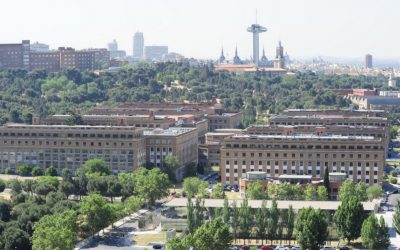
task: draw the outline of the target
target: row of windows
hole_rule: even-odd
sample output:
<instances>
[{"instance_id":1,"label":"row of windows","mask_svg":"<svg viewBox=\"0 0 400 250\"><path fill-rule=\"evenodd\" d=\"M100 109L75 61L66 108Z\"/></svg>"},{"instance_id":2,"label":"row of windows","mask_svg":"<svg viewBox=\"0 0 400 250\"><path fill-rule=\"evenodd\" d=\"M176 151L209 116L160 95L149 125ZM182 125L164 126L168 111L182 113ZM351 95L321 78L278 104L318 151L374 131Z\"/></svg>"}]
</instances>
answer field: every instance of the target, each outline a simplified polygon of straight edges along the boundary
<instances>
[{"instance_id":1,"label":"row of windows","mask_svg":"<svg viewBox=\"0 0 400 250\"><path fill-rule=\"evenodd\" d=\"M362 150L364 149L369 150L373 149L375 150L382 149L382 146L372 146L368 145L364 146L360 145L355 146L351 145L347 146L348 145L339 145L341 146L335 145L306 145L302 144L298 145L295 144L291 145L283 144L285 145L275 144L276 145L268 144L233 144L233 147L230 143L226 144L226 148L257 148L278 149L306 149L310 150L315 149L322 149L331 150L329 149L335 150L339 149L348 150L346 149L352 150L356 149L358 150Z\"/></svg>"},{"instance_id":2,"label":"row of windows","mask_svg":"<svg viewBox=\"0 0 400 250\"><path fill-rule=\"evenodd\" d=\"M347 166L352 167L356 165L356 166L360 167L363 165L362 162L340 162L340 166L343 167ZM288 166L288 161L273 161L275 167L280 165L280 162L282 166ZM289 166L296 166L296 165L300 166L304 166L304 161L297 162L295 161L291 161ZM329 166L327 165L335 166L339 166L339 162L331 162L331 164L328 163L330 162L322 162L324 166ZM365 162L365 166L368 167L372 166L373 165L369 162ZM271 161L266 161L266 166L271 166ZM258 166L262 166L263 165L263 161L258 161ZM226 160L226 166L230 166L230 160ZM246 166L246 161L244 160L241 162L242 166ZM321 162L317 160L316 165L317 166L321 166ZM238 160L233 160L234 165L238 165ZM378 167L378 162L373 162L374 167ZM311 161L309 161L307 166L311 166L313 165ZM254 161L250 161L250 165L254 166Z\"/></svg>"},{"instance_id":3,"label":"row of windows","mask_svg":"<svg viewBox=\"0 0 400 250\"><path fill-rule=\"evenodd\" d=\"M131 135L133 134L127 134L129 135L123 134L76 134L68 133L65 137L65 133L60 136L58 133L28 133L2 132L4 133L0 133L0 136L3 136L8 137L6 136L15 137L23 137L21 136L30 137L63 137L74 138L72 137L81 138L128 138L132 138L141 136L141 134Z\"/></svg>"},{"instance_id":4,"label":"row of windows","mask_svg":"<svg viewBox=\"0 0 400 250\"><path fill-rule=\"evenodd\" d=\"M294 175L302 175L306 173L309 175L312 175L313 171L312 170L302 171L304 170L297 171L294 169L293 169L290 171L289 171L285 169L281 170L282 174L288 174L290 173ZM358 175L359 176L363 174L365 175L369 176L371 172L374 176L378 176L378 171L373 171L365 170L364 173L361 172L363 171L356 171L350 170L349 169L348 174L352 176L353 174L354 173ZM270 170L272 169L267 169L266 172L268 174L272 173L271 172L275 174L279 174L279 170L277 169L276 169L273 171ZM316 169L315 172L316 175L320 175L321 174L321 170ZM232 173L230 171L230 169L226 169L226 174ZM237 170L239 169L234 169L233 173L241 173ZM241 172L242 173L246 173L247 171L246 169L242 169ZM254 169L250 169L251 173L252 172L256 171ZM332 170L332 172L337 172L336 170ZM345 171L340 171L343 173L345 173Z\"/></svg>"},{"instance_id":5,"label":"row of windows","mask_svg":"<svg viewBox=\"0 0 400 250\"><path fill-rule=\"evenodd\" d=\"M322 154L316 153L318 154L307 153L309 154L299 153L298 154L294 153L289 154L287 153L264 153L259 152L257 157L272 157L270 156L277 158L281 157L284 158L297 158L295 157L303 158L306 156L309 158L313 158L315 155L315 158L322 158L328 159L330 155L331 155L331 158L339 158L337 157L346 158L347 155L347 157L353 159L351 158L365 159L369 159L372 155L368 154L330 154L324 153L326 154ZM241 156L244 157L248 156L253 157L258 154L252 153L250 153L242 152ZM234 151L233 155L238 158L239 153ZM228 157L232 154L230 152L226 152L226 156ZM378 158L378 154L374 154L373 158L376 159Z\"/></svg>"},{"instance_id":6,"label":"row of windows","mask_svg":"<svg viewBox=\"0 0 400 250\"><path fill-rule=\"evenodd\" d=\"M372 122L374 123L368 122L356 122L358 123L352 122L348 123L344 122L329 122L329 125L338 125L343 126L341 125L348 126L379 126L384 127L388 125L386 123ZM318 122L292 122L276 121L273 119L271 119L270 122L271 125L324 125L324 123Z\"/></svg>"},{"instance_id":7,"label":"row of windows","mask_svg":"<svg viewBox=\"0 0 400 250\"><path fill-rule=\"evenodd\" d=\"M232 180L234 184L235 182L237 185L238 181L238 177L234 177ZM226 177L226 184L230 184L230 179L231 181L230 177ZM374 184L377 184L378 183L378 179L376 178L374 178L373 181ZM366 179L364 180L367 185L370 183L370 180L368 179ZM358 178L356 179L360 180L362 179ZM372 184L372 179L371 181ZM355 180L355 177L354 178Z\"/></svg>"},{"instance_id":8,"label":"row of windows","mask_svg":"<svg viewBox=\"0 0 400 250\"><path fill-rule=\"evenodd\" d=\"M102 143L104 142L75 142L75 143L68 141L69 142L59 141L15 141L13 140L9 141L5 140L4 139L3 144L20 145L49 145L58 146L56 145L64 146L68 145L69 146L96 146L100 147L105 146L112 146L116 147L119 146L123 147L127 145L131 147L133 146L133 143L126 143L122 142L118 143L116 142L112 143L108 142Z\"/></svg>"}]
</instances>

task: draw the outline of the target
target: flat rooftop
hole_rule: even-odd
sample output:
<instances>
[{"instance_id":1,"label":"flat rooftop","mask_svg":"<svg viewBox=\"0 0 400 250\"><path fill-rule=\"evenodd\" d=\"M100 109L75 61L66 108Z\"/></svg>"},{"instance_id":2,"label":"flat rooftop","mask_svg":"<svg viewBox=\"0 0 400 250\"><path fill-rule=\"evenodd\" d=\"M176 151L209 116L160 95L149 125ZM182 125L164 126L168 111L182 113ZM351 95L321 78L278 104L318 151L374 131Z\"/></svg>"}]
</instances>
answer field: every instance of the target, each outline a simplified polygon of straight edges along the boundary
<instances>
[{"instance_id":1,"label":"flat rooftop","mask_svg":"<svg viewBox=\"0 0 400 250\"><path fill-rule=\"evenodd\" d=\"M55 129L53 130L60 129L84 129L88 130L95 129L108 129L129 130L133 130L138 129L137 127L133 126L120 126L100 125L38 125L18 124L7 124L5 125L0 127L0 129L4 128L8 128L13 129L11 128L26 129ZM140 131L143 128L139 128Z\"/></svg>"},{"instance_id":2,"label":"flat rooftop","mask_svg":"<svg viewBox=\"0 0 400 250\"><path fill-rule=\"evenodd\" d=\"M157 128L152 130L148 130L144 131L144 135L147 136L157 135L158 136L175 136L191 132L197 129L197 128L178 127L171 127L167 129L165 129Z\"/></svg>"},{"instance_id":3,"label":"flat rooftop","mask_svg":"<svg viewBox=\"0 0 400 250\"><path fill-rule=\"evenodd\" d=\"M292 115L280 114L278 115L274 115L270 117L270 120L279 119L328 119L344 119L351 120L349 119L358 120L364 120L362 119L369 120L387 120L387 118L386 117L366 116L368 115L363 116L359 116L341 115L336 114L334 115L324 114L320 114L300 115Z\"/></svg>"},{"instance_id":4,"label":"flat rooftop","mask_svg":"<svg viewBox=\"0 0 400 250\"><path fill-rule=\"evenodd\" d=\"M311 207L315 209L328 210L337 210L341 202L339 201L297 201L281 200L277 200L278 209L288 209L290 205L296 210L304 208ZM172 200L164 204L164 206L169 207L187 207L187 198L173 198ZM204 206L207 207L219 208L223 207L224 199L204 199ZM362 202L365 211L374 211L377 206L374 202ZM261 208L262 200L248 200L249 206L253 208ZM266 200L266 208L271 208L272 202L271 200ZM238 208L244 200L236 200L237 206ZM233 200L228 200L229 206L232 206ZM196 200L192 200L193 204Z\"/></svg>"},{"instance_id":5,"label":"flat rooftop","mask_svg":"<svg viewBox=\"0 0 400 250\"><path fill-rule=\"evenodd\" d=\"M294 134L290 135L234 135L230 138L237 139L308 139L329 140L334 139L343 140L375 140L376 138L372 136L353 136L335 135L333 134L327 135L305 134Z\"/></svg>"}]
</instances>

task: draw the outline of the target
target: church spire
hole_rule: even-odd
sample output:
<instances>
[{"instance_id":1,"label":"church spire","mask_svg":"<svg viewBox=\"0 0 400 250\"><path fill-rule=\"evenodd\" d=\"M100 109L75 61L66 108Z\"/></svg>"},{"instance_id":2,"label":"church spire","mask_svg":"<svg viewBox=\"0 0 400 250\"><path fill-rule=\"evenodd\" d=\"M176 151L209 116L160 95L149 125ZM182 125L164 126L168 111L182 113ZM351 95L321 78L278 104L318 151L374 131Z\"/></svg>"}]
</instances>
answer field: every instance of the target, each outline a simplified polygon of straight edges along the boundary
<instances>
[{"instance_id":1,"label":"church spire","mask_svg":"<svg viewBox=\"0 0 400 250\"><path fill-rule=\"evenodd\" d=\"M225 60L224 51L222 46L221 53L219 60L219 63L223 63Z\"/></svg>"}]
</instances>

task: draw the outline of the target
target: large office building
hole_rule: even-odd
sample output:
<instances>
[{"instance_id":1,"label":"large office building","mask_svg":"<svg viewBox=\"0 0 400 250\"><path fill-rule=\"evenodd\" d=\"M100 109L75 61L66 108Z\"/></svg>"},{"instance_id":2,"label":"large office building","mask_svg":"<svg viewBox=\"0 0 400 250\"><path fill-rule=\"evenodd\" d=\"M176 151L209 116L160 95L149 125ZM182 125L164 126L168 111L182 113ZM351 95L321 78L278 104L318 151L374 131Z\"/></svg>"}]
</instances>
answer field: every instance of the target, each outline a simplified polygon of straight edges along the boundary
<instances>
[{"instance_id":1,"label":"large office building","mask_svg":"<svg viewBox=\"0 0 400 250\"><path fill-rule=\"evenodd\" d=\"M325 168L328 167L329 172L339 172L346 173L349 179L356 181L364 181L367 185L374 184L382 184L382 178L383 168L385 161L385 149L382 145L382 139L369 136L352 136L330 135L300 134L294 135L236 135L226 138L221 148L221 178L222 182L232 185L237 184L242 175L248 172L257 171L266 172L268 177L277 177L284 174L299 175L307 174L316 177L323 177Z\"/></svg>"},{"instance_id":2,"label":"large office building","mask_svg":"<svg viewBox=\"0 0 400 250\"><path fill-rule=\"evenodd\" d=\"M28 40L24 40L20 43L10 44L0 44L0 63L1 67L6 68L24 68L29 70L29 63L30 45L30 41Z\"/></svg>"},{"instance_id":3,"label":"large office building","mask_svg":"<svg viewBox=\"0 0 400 250\"><path fill-rule=\"evenodd\" d=\"M142 32L137 32L134 34L133 41L133 57L139 59L143 59L144 55L144 37Z\"/></svg>"},{"instance_id":4,"label":"large office building","mask_svg":"<svg viewBox=\"0 0 400 250\"><path fill-rule=\"evenodd\" d=\"M164 58L168 53L168 46L164 46L155 45L151 46L145 46L144 49L144 56L146 60L152 60L159 61L164 59Z\"/></svg>"},{"instance_id":5,"label":"large office building","mask_svg":"<svg viewBox=\"0 0 400 250\"><path fill-rule=\"evenodd\" d=\"M116 173L125 172L131 172L147 163L161 167L167 155L173 155L178 161L181 167L178 171L180 177L182 177L184 166L198 164L198 153L197 149L198 137L196 128L180 128L173 127L165 129L160 128L152 129L139 128L132 126L97 126L79 125L75 126L61 125L36 125L8 124L0 128L0 172L4 172L8 168L15 170L16 166L23 163L38 166L44 169L50 166L56 167L59 172L64 168L69 168L74 172L84 164L87 160L96 158L103 159L112 172Z\"/></svg>"},{"instance_id":6,"label":"large office building","mask_svg":"<svg viewBox=\"0 0 400 250\"><path fill-rule=\"evenodd\" d=\"M143 129L126 126L73 126L57 125L53 126L45 125L27 125L17 124L15 125L7 125L0 127L0 168L3 173L6 168L15 169L16 165L21 163L25 163L38 166L43 168L51 166L55 166L60 173L63 168L69 168L75 172L86 160L97 158L103 159L113 172L130 172L145 163L145 139L143 133Z\"/></svg>"},{"instance_id":7,"label":"large office building","mask_svg":"<svg viewBox=\"0 0 400 250\"><path fill-rule=\"evenodd\" d=\"M243 114L242 112L238 112L236 113L225 113L209 115L206 116L209 122L209 131L214 131L217 129L238 128L242 125L243 119Z\"/></svg>"},{"instance_id":8,"label":"large office building","mask_svg":"<svg viewBox=\"0 0 400 250\"><path fill-rule=\"evenodd\" d=\"M144 132L146 139L146 162L157 167L161 167L166 157L169 155L174 155L182 167L192 164L197 167L198 159L198 153L197 149L198 141L197 128L188 128L172 127L164 130L160 129L148 130ZM178 179L181 179L183 175L183 169L181 168L177 172Z\"/></svg>"}]
</instances>

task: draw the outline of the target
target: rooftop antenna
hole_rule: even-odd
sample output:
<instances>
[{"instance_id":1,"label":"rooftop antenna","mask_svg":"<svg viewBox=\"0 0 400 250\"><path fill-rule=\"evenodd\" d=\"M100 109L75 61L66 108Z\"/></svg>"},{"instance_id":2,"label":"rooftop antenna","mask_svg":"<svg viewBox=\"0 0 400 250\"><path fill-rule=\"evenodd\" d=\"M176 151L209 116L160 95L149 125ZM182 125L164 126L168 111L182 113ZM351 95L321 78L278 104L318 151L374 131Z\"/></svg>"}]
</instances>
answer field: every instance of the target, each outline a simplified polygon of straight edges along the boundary
<instances>
[{"instance_id":1,"label":"rooftop antenna","mask_svg":"<svg viewBox=\"0 0 400 250\"><path fill-rule=\"evenodd\" d=\"M257 11L257 7L255 10L255 18L256 22L254 23L258 24Z\"/></svg>"}]
</instances>

